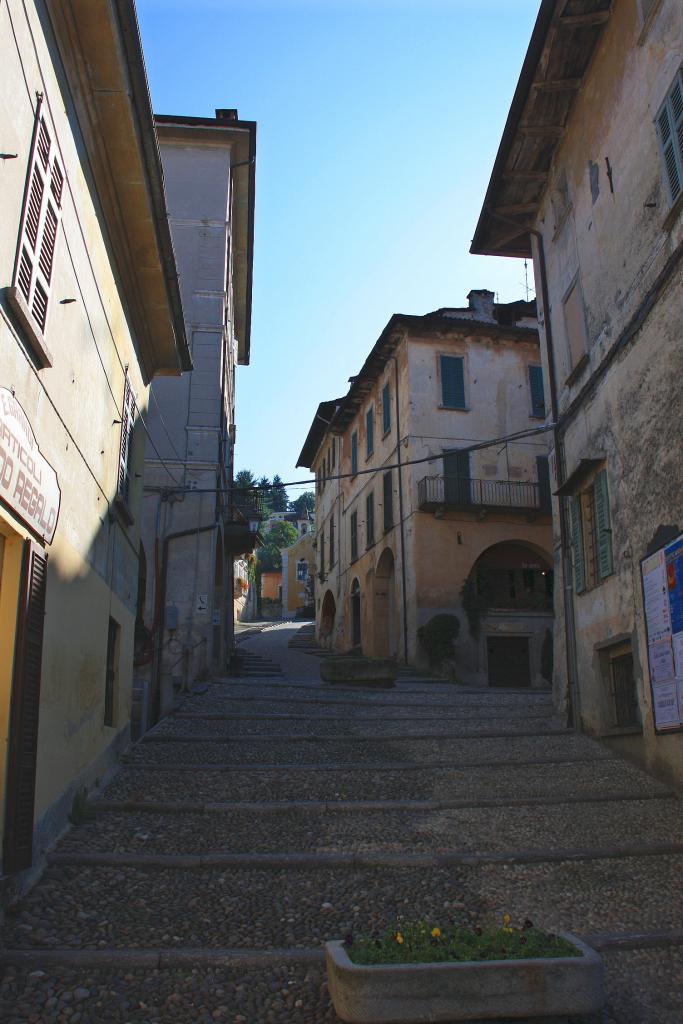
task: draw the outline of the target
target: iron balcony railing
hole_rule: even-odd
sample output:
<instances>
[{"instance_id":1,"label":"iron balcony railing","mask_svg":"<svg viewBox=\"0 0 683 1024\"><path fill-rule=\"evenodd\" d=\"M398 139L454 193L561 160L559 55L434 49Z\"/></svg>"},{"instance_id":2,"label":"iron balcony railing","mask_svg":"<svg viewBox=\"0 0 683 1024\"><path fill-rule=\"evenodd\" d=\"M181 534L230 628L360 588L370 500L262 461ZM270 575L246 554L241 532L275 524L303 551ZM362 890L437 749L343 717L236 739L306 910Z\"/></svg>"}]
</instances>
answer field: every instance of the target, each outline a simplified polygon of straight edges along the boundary
<instances>
[{"instance_id":1,"label":"iron balcony railing","mask_svg":"<svg viewBox=\"0 0 683 1024\"><path fill-rule=\"evenodd\" d=\"M418 504L420 509L429 511L439 508L461 509L474 508L496 508L550 511L550 493L545 494L537 482L434 476L428 476L418 482Z\"/></svg>"}]
</instances>

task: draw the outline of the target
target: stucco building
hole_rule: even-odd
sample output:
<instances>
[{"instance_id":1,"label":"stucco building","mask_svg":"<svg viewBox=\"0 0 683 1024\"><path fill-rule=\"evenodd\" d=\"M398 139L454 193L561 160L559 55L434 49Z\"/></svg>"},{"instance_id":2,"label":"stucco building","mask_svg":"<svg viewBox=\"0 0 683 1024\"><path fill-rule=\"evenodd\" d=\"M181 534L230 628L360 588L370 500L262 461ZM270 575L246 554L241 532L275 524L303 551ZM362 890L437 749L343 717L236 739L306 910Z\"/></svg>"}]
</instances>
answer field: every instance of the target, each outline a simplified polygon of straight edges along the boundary
<instances>
[{"instance_id":1,"label":"stucco building","mask_svg":"<svg viewBox=\"0 0 683 1024\"><path fill-rule=\"evenodd\" d=\"M198 675L226 668L233 642L234 558L252 549L256 540L232 495L235 424L235 367L249 364L250 352L256 135L255 122L239 120L235 109L218 109L214 118L157 116L156 121L165 179L170 225L176 253L188 341L195 369L178 381L160 380L153 385L149 421L153 442L145 456L143 543L147 566L146 597L138 625L137 684L146 695L150 721L165 713L172 704L174 688L189 685Z\"/></svg>"},{"instance_id":2,"label":"stucco building","mask_svg":"<svg viewBox=\"0 0 683 1024\"><path fill-rule=\"evenodd\" d=\"M298 462L316 472L316 618L318 639L341 651L360 649L366 654L424 663L425 655L418 642L417 629L441 611L457 615L461 625L455 669L458 677L469 682L498 685L545 685L543 654L552 624L552 555L544 401L534 303L496 304L492 292L474 290L466 308L443 308L424 316L393 315L343 399L320 404Z\"/></svg>"},{"instance_id":3,"label":"stucco building","mask_svg":"<svg viewBox=\"0 0 683 1024\"><path fill-rule=\"evenodd\" d=\"M683 8L678 0L594 0L577 6L564 0L543 0L509 114L471 251L506 256L533 256L538 293L545 384L555 423L552 458L554 502L556 589L556 695L576 724L667 777L683 780L683 500L681 390L682 371L681 316L683 233Z\"/></svg>"},{"instance_id":4,"label":"stucco building","mask_svg":"<svg viewBox=\"0 0 683 1024\"><path fill-rule=\"evenodd\" d=\"M96 0L21 4L11 0L0 5L0 225L0 767L0 822L5 888L20 887L65 823L77 790L105 777L129 738L134 638L138 590L143 457L149 381L156 374L176 375L190 367L163 189L162 173L133 4Z\"/></svg>"},{"instance_id":5,"label":"stucco building","mask_svg":"<svg viewBox=\"0 0 683 1024\"><path fill-rule=\"evenodd\" d=\"M287 548L281 549L282 563L282 607L283 617L313 606L315 585L315 533L310 527L314 526L312 519L299 521L299 529L304 529L296 542Z\"/></svg>"}]
</instances>

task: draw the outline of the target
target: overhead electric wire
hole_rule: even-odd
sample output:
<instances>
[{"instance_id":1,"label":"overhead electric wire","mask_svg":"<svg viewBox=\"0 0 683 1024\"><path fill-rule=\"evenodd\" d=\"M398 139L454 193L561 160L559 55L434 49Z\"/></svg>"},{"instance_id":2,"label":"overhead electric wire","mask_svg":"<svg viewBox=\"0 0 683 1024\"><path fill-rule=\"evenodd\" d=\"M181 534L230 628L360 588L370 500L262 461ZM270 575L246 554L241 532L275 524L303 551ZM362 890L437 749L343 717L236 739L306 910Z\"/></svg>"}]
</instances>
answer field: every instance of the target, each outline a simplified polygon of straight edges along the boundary
<instances>
[{"instance_id":1,"label":"overhead electric wire","mask_svg":"<svg viewBox=\"0 0 683 1024\"><path fill-rule=\"evenodd\" d=\"M267 491L296 486L311 486L317 483L316 477L307 480L285 481L277 485L270 484L264 485L255 484L247 487L234 486L230 488L182 488L178 490L196 493L245 493L257 491ZM498 444L507 443L544 433L554 429L555 423L545 425L484 441L474 443L457 449L458 453L467 453L492 447ZM324 481L342 480L364 475L370 475L398 468L399 462L384 463L374 468L359 469L354 472L327 475ZM442 459L444 453L443 452L400 462L401 467L430 463ZM176 493L176 488L166 488L166 493Z\"/></svg>"}]
</instances>

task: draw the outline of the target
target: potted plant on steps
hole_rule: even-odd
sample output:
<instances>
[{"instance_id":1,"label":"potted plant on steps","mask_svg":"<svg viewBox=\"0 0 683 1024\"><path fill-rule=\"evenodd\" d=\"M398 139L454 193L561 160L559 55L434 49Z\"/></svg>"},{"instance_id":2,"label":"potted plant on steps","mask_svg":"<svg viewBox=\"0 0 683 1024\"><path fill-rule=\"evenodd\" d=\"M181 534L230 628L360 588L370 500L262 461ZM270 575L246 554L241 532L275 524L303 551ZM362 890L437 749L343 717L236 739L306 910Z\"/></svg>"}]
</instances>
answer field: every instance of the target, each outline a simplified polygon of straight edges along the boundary
<instances>
[{"instance_id":1,"label":"potted plant on steps","mask_svg":"<svg viewBox=\"0 0 683 1024\"><path fill-rule=\"evenodd\" d=\"M443 928L425 921L400 926L379 936L351 936L325 944L329 992L338 1017L349 1024L414 1024L418 1022L495 1020L594 1014L604 1005L603 970L601 957L581 940L568 933L554 935L539 931L528 919L521 928L513 927L507 914L500 927Z\"/></svg>"}]
</instances>

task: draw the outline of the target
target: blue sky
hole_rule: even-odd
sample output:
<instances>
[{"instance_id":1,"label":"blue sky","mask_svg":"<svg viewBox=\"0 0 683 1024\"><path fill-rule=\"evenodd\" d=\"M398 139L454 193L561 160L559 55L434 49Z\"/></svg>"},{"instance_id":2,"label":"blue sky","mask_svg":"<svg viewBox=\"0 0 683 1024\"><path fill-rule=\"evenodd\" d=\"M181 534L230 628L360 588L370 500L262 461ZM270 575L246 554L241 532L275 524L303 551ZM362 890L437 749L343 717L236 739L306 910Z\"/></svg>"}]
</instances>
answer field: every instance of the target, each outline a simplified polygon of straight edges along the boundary
<instances>
[{"instance_id":1,"label":"blue sky","mask_svg":"<svg viewBox=\"0 0 683 1024\"><path fill-rule=\"evenodd\" d=\"M421 314L444 305L464 305L470 288L490 287L505 302L524 295L524 267L520 261L469 256L468 251L510 103L539 5L535 0L195 0L138 0L138 12L154 107L158 113L212 116L216 107L237 107L241 118L258 121L252 364L237 371L237 467L289 480L307 476L294 468L318 402L342 395L393 312Z\"/></svg>"}]
</instances>

